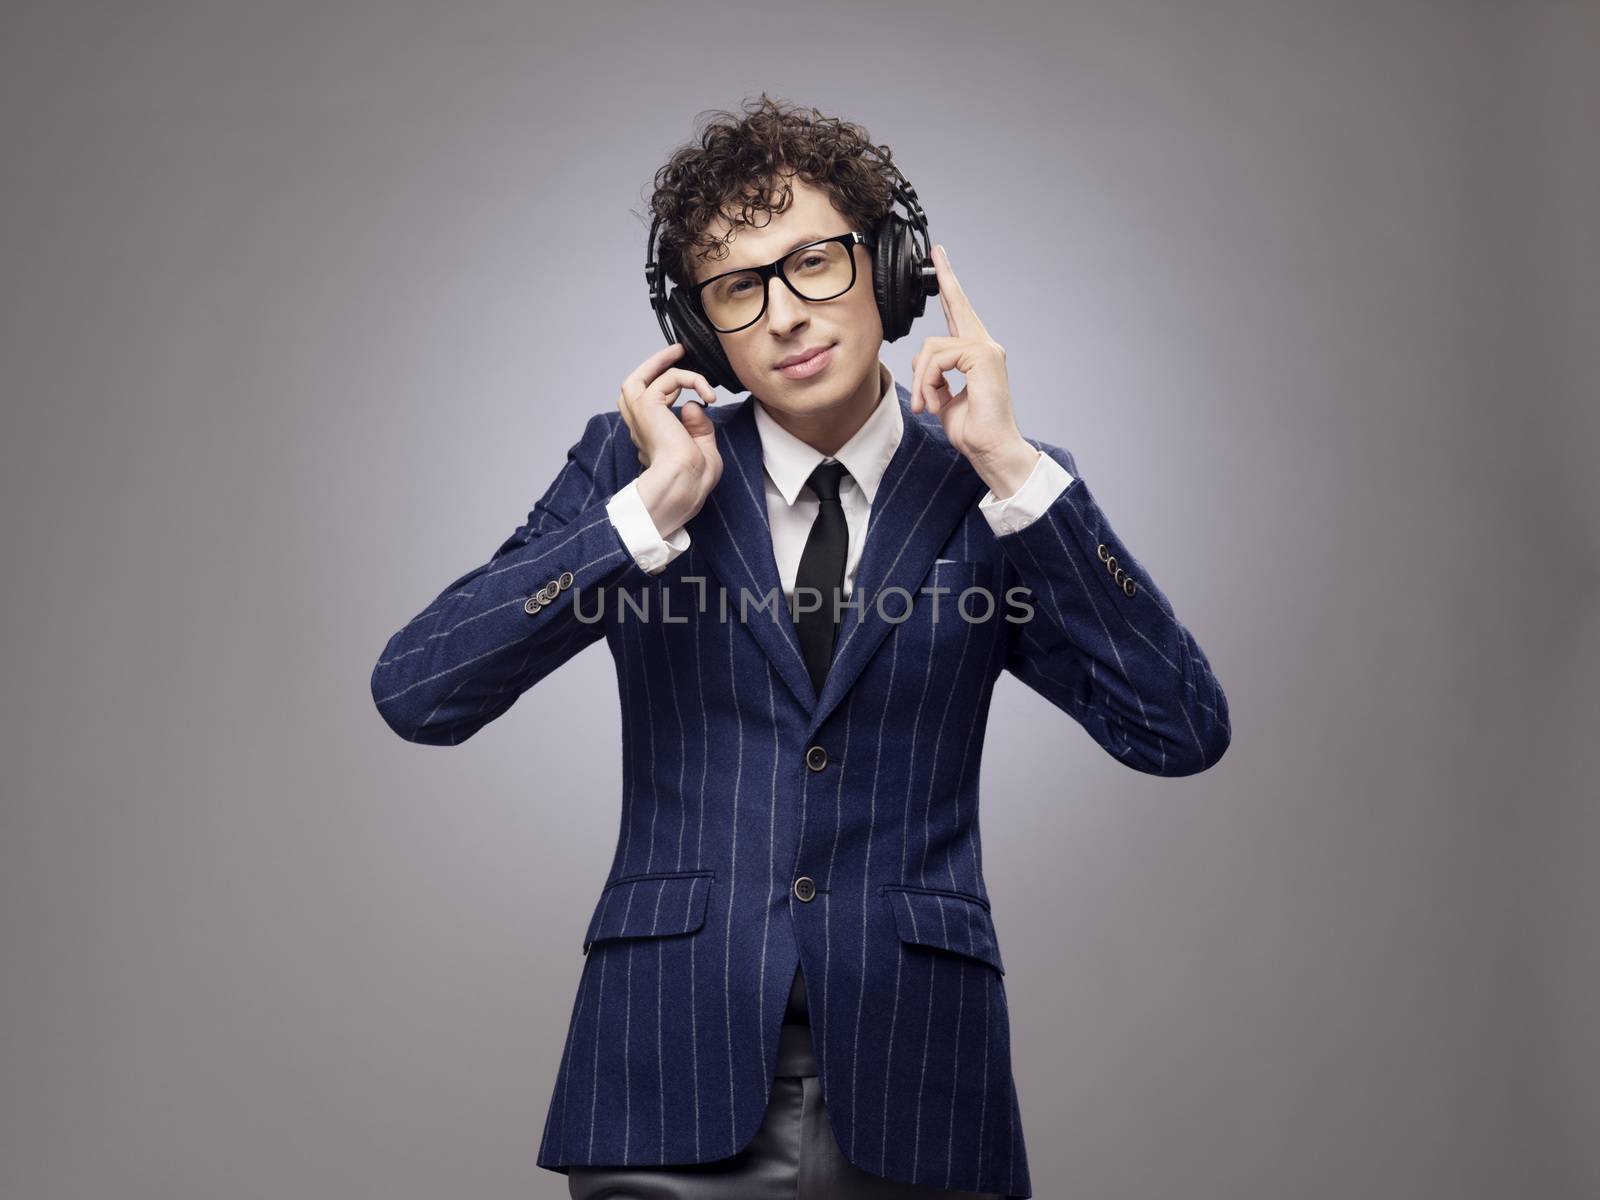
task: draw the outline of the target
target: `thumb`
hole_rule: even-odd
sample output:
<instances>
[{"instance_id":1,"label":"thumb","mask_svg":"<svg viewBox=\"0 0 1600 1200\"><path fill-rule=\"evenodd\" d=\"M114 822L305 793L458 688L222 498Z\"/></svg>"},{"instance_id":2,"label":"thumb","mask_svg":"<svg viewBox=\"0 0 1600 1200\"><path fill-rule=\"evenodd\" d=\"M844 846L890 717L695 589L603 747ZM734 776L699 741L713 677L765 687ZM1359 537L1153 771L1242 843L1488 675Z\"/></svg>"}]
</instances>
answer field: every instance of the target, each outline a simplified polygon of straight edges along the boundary
<instances>
[{"instance_id":1,"label":"thumb","mask_svg":"<svg viewBox=\"0 0 1600 1200\"><path fill-rule=\"evenodd\" d=\"M714 435L714 426L701 403L691 400L681 405L680 414L684 426L693 437L700 438Z\"/></svg>"}]
</instances>

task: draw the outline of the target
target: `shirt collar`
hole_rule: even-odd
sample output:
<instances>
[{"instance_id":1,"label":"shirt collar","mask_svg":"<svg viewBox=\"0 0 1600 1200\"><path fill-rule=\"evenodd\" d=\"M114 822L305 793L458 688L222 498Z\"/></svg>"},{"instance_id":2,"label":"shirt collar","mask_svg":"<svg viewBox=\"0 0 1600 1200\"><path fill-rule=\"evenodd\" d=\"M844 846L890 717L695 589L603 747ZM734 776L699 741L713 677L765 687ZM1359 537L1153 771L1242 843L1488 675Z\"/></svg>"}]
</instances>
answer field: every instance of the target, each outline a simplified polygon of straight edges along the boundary
<instances>
[{"instance_id":1,"label":"shirt collar","mask_svg":"<svg viewBox=\"0 0 1600 1200\"><path fill-rule=\"evenodd\" d=\"M755 422L762 442L764 468L790 506L817 465L829 458L841 462L870 502L903 434L903 418L890 367L880 361L880 375L883 386L877 405L866 421L833 456L827 456L782 427L755 398Z\"/></svg>"}]
</instances>

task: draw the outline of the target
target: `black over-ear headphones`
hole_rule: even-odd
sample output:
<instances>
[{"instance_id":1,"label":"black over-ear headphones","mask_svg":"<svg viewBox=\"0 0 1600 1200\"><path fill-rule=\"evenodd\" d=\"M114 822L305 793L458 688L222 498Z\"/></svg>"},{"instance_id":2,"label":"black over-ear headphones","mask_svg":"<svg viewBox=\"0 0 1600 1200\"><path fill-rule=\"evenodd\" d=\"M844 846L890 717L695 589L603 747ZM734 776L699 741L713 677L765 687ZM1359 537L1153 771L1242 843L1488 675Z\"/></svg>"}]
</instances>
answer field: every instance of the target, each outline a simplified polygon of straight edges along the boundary
<instances>
[{"instance_id":1,"label":"black over-ear headphones","mask_svg":"<svg viewBox=\"0 0 1600 1200\"><path fill-rule=\"evenodd\" d=\"M889 209L880 220L870 248L873 256L872 284L883 327L884 340L892 342L907 334L915 318L924 313L926 297L938 294L937 272L932 260L926 217L909 182L893 163L888 164L900 183L891 185L893 196L908 210L909 221ZM671 365L701 373L713 387L722 387L733 392L749 392L739 380L724 353L717 334L697 304L681 287L666 293L664 273L655 257L658 230L663 218L658 214L652 224L647 245L646 275L651 303L669 345L681 341L685 352ZM915 237L920 232L922 246L919 251Z\"/></svg>"}]
</instances>

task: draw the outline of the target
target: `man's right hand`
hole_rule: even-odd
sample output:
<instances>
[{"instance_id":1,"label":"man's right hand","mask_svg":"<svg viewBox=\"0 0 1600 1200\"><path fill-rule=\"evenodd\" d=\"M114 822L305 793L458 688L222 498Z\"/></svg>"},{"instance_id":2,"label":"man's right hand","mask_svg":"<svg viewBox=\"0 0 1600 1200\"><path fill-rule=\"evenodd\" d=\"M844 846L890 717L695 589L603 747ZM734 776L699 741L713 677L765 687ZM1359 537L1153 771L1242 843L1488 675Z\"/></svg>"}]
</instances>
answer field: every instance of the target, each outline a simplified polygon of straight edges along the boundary
<instances>
[{"instance_id":1,"label":"man's right hand","mask_svg":"<svg viewBox=\"0 0 1600 1200\"><path fill-rule=\"evenodd\" d=\"M674 412L674 402L685 386L692 389L709 404L716 402L715 391L701 373L667 366L684 353L682 343L673 343L645 359L622 383L618 405L645 470L638 476L638 492L661 534L673 533L697 513L721 476L723 465L716 443L713 423L698 403L691 399Z\"/></svg>"}]
</instances>

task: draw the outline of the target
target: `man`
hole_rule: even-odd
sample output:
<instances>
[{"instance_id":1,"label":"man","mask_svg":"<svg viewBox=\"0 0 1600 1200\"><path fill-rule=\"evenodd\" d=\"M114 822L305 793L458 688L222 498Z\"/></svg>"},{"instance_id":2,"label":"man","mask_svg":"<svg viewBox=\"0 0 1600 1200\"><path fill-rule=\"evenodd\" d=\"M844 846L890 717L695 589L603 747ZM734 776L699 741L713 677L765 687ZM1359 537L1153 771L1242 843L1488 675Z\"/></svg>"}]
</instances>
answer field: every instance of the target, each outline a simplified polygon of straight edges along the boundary
<instances>
[{"instance_id":1,"label":"man","mask_svg":"<svg viewBox=\"0 0 1600 1200\"><path fill-rule=\"evenodd\" d=\"M1201 648L1109 525L1067 451L1020 434L1008 389L1004 352L983 327L940 246L934 256L949 335L924 341L901 388L882 363L869 247L851 239L883 193L860 187L869 141L769 107L725 133L725 148L765 144L773 170L723 180L722 197L753 196L772 219L759 225L725 205L708 221L677 210L676 273L698 292L728 361L753 398L729 409L671 345L626 378L616 413L596 414L522 527L389 640L371 678L379 713L405 739L425 744L459 744L587 645L605 637L617 664L623 711L622 831L584 937L584 964L537 1162L568 1175L572 1195L916 1197L1032 1195L1011 1059L1003 964L982 872L977 776L992 685L1006 669L1077 721L1106 751L1137 771L1182 777L1211 767L1230 744L1226 699ZM803 295L805 273L827 265L795 254L828 238L854 258L842 293L821 302ZM677 170L728 170L711 142L681 153ZM758 297L736 271L781 263ZM952 395L945 371L963 372L967 387ZM706 401L674 408L684 388Z\"/></svg>"}]
</instances>

